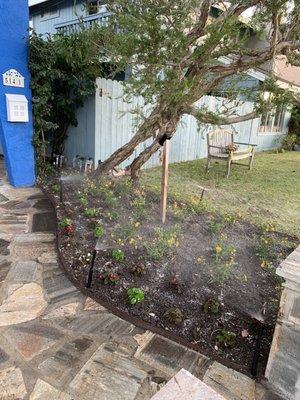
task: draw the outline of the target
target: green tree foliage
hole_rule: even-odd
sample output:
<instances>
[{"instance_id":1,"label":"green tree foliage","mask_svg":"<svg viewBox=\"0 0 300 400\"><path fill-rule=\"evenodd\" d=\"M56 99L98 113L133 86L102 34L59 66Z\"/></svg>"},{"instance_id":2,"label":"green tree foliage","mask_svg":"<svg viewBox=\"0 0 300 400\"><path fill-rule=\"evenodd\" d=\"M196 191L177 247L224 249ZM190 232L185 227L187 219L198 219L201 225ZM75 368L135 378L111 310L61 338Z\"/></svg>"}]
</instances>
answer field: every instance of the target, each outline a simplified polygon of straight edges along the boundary
<instances>
[{"instance_id":1,"label":"green tree foliage","mask_svg":"<svg viewBox=\"0 0 300 400\"><path fill-rule=\"evenodd\" d=\"M296 106L294 106L291 113L291 118L289 124L289 134L293 134L297 136L297 144L300 144L300 106L298 105Z\"/></svg>"},{"instance_id":2,"label":"green tree foliage","mask_svg":"<svg viewBox=\"0 0 300 400\"><path fill-rule=\"evenodd\" d=\"M46 150L50 147L51 153L62 154L64 142L67 136L67 130L70 125L77 126L76 111L78 107L82 106L85 99L95 91L95 78L103 74L103 68L99 61L99 48L101 40L101 34L96 30L86 30L69 36L55 35L44 38L34 33L30 36L29 64L31 75L31 87L33 95L34 135L34 140L38 169L43 169L45 165Z\"/></svg>"},{"instance_id":3,"label":"green tree foliage","mask_svg":"<svg viewBox=\"0 0 300 400\"><path fill-rule=\"evenodd\" d=\"M152 143L142 151L130 166L132 177L137 177L140 168L160 146L161 137L172 137L182 116L188 114L194 116L200 124L224 125L243 121L254 117L277 104L290 101L291 95L288 90L284 91L277 86L271 68L272 62L277 55L284 55L288 61L296 65L300 62L299 50L300 46L300 30L299 26L300 2L297 0L292 3L286 0L239 0L214 2L207 0L112 0L109 4L109 9L112 13L109 25L103 32L105 55L118 70L130 68L131 76L125 83L125 92L129 99L133 95L141 95L152 111L146 116L137 110L140 120L135 136L127 143L110 156L101 166L102 171L112 168L124 161L134 152L138 145L148 139L153 138ZM233 101L233 106L228 104L216 111L209 110L204 107L196 107L195 103L205 95L224 91L226 87L227 101ZM270 78L255 89L246 89L241 83L249 70L257 67L270 68ZM247 98L255 103L254 111L246 115L238 115L236 104L242 98ZM255 13L246 21L243 13L251 11L255 7ZM266 91L274 93L267 99L261 94Z\"/></svg>"}]
</instances>

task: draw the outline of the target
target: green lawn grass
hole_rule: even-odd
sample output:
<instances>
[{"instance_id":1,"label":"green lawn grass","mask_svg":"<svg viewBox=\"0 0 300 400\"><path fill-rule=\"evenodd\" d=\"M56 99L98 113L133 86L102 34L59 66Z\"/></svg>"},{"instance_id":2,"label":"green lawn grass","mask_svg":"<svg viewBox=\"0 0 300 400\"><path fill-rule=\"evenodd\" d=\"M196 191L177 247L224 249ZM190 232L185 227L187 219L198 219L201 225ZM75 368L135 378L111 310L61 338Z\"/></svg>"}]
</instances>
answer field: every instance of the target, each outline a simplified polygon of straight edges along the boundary
<instances>
[{"instance_id":1,"label":"green lawn grass","mask_svg":"<svg viewBox=\"0 0 300 400\"><path fill-rule=\"evenodd\" d=\"M188 162L177 163L170 165L169 194L172 198L182 202L188 202L195 196L200 196L201 192L199 185L209 189L205 196L205 203L209 210L220 213L239 214L245 219L259 225L266 223L275 224L276 230L300 237L300 152L288 152L282 153L266 152L256 154L252 171L244 167L233 165L231 174L229 178L225 179L226 164L221 162L217 164L213 164L209 173L205 175L205 159ZM142 182L147 188L157 193L160 191L161 167L143 171Z\"/></svg>"}]
</instances>

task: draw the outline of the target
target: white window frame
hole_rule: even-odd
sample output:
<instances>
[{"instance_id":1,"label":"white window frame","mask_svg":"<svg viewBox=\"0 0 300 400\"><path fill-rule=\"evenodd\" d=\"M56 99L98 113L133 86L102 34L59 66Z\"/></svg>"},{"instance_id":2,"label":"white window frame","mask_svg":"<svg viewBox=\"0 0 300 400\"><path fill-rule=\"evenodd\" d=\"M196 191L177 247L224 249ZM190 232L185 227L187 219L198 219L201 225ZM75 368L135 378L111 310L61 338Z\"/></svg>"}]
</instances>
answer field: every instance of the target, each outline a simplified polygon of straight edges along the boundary
<instances>
[{"instance_id":1,"label":"white window frame","mask_svg":"<svg viewBox=\"0 0 300 400\"><path fill-rule=\"evenodd\" d=\"M263 116L260 117L260 123L259 127L258 134L262 135L266 135L270 134L275 135L285 134L286 133L284 129L284 124L286 113L287 111L286 106L282 105L280 108L279 123L279 128L275 130L274 131L274 126L275 120L277 116L277 109L274 113L274 110L271 111L266 113L264 117L266 122L263 126L262 124L262 120Z\"/></svg>"}]
</instances>

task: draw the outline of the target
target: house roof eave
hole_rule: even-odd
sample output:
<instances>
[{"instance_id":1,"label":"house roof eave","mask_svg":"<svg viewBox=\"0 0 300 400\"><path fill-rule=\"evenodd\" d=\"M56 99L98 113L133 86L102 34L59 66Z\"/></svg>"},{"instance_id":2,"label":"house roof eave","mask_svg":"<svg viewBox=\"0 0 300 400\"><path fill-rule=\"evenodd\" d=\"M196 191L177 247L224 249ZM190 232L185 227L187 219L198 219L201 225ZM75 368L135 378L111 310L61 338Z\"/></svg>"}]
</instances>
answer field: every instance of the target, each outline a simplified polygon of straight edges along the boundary
<instances>
[{"instance_id":1,"label":"house roof eave","mask_svg":"<svg viewBox=\"0 0 300 400\"><path fill-rule=\"evenodd\" d=\"M28 0L28 4L29 8L42 3L45 3L50 0Z\"/></svg>"}]
</instances>

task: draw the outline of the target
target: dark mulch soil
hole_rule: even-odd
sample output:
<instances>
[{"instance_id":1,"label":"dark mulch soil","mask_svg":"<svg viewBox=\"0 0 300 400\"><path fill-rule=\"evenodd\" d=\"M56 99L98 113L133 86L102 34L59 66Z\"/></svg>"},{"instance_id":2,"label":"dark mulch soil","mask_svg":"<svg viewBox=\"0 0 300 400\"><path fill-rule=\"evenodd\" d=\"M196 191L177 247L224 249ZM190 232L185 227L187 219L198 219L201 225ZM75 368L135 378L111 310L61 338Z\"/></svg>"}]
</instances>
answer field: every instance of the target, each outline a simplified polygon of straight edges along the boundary
<instances>
[{"instance_id":1,"label":"dark mulch soil","mask_svg":"<svg viewBox=\"0 0 300 400\"><path fill-rule=\"evenodd\" d=\"M184 341L195 349L240 371L249 373L259 324L256 319L264 318L264 326L259 367L259 373L263 374L268 356L278 309L281 290L281 284L274 271L279 264L293 249L295 239L269 229L255 226L237 218L224 218L207 212L199 201L192 199L191 205L181 205L171 201L167 224L162 225L159 216L159 199L150 193L137 192L124 181L102 182L96 187L93 180L81 181L67 178L63 184L63 194L64 204L60 202L58 180L53 178L43 185L46 192L51 195L57 210L58 219L69 218L74 224L75 232L68 235L65 229L59 227L59 249L66 269L79 286L85 288L93 250L96 242L92 232L96 223L105 228L105 234L99 241L101 248L96 258L90 294L94 299L108 303L124 313L174 336L179 341ZM224 281L216 279L215 266L215 247L218 243L223 249L233 245L235 252L234 262L229 275ZM145 301L133 306L128 304L127 291L131 287L141 288L145 294ZM176 326L166 320L165 312L172 308L179 308L183 315L183 322ZM220 310L215 314L204 311L205 305L209 300L217 300ZM117 273L119 279L116 285L105 284L103 277L111 272ZM219 336L225 330L235 335L233 343L223 344ZM126 258L120 262L113 259L111 250L122 250ZM256 249L262 238L267 238L267 254ZM99 214L95 217L84 217L84 209L93 207ZM132 273L132 268L141 264L145 267L145 273L139 276ZM156 252L161 249L161 243L167 243L160 258ZM82 205L82 200L87 194L87 204ZM262 267L262 257L269 265ZM162 232L169 234L166 238Z\"/></svg>"}]
</instances>

